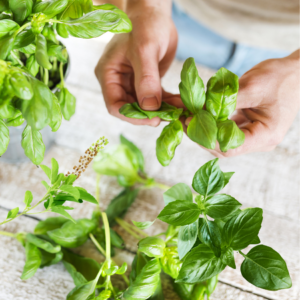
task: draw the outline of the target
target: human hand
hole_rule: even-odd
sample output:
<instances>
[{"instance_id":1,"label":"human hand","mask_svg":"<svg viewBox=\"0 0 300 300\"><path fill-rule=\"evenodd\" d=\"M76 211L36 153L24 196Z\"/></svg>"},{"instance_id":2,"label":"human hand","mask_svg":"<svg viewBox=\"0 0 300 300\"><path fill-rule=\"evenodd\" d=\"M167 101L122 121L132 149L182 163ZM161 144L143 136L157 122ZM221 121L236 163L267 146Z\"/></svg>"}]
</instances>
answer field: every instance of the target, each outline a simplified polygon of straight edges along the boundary
<instances>
[{"instance_id":1,"label":"human hand","mask_svg":"<svg viewBox=\"0 0 300 300\"><path fill-rule=\"evenodd\" d=\"M221 152L218 145L214 150L206 149L217 157L228 157L235 156L252 152L258 152L271 151L281 142L296 116L300 108L300 88L299 83L300 79L299 72L300 67L299 50L298 50L287 57L279 59L272 59L264 61L255 66L243 75L238 82L240 86L237 99L237 113L231 119L235 121L239 127L245 134L245 141L243 145L235 149L230 150L225 153ZM191 117L185 121L185 127L190 123Z\"/></svg>"},{"instance_id":2,"label":"human hand","mask_svg":"<svg viewBox=\"0 0 300 300\"><path fill-rule=\"evenodd\" d=\"M156 110L160 107L162 99L168 98L168 103L173 104L171 95L164 92L161 87L160 79L168 69L175 55L177 44L177 32L175 27L171 18L171 1L162 1L158 0L146 1L131 1L127 10L128 15L132 22L133 28L132 32L127 34L116 35L107 46L95 70L96 75L100 83L107 108L110 114L136 125L145 125L156 126L160 124L160 120L157 116L151 120L147 119L140 120L127 118L119 113L119 109L125 104L137 101L142 109L147 110ZM176 97L175 101L180 103Z\"/></svg>"}]
</instances>

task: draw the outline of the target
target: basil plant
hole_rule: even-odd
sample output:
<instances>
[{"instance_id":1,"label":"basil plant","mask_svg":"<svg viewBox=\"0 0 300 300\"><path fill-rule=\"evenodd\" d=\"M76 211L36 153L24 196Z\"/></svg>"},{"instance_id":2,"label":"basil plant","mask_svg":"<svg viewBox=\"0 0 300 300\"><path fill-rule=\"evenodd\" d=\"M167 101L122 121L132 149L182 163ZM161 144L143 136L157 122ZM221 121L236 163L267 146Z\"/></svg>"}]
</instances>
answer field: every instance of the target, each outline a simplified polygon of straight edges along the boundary
<instances>
[{"instance_id":1,"label":"basil plant","mask_svg":"<svg viewBox=\"0 0 300 300\"><path fill-rule=\"evenodd\" d=\"M168 166L174 156L177 146L181 143L183 136L183 127L179 119L183 116L186 117L192 116L192 119L187 129L187 134L193 141L206 148L211 149L215 149L217 140L222 152L226 152L231 149L235 149L243 144L245 139L244 131L240 130L233 120L228 119L234 111L236 107L237 95L239 87L238 76L224 68L219 69L214 76L209 79L206 91L202 80L199 75L193 58L189 58L185 61L181 74L181 81L179 85L181 99L187 110L179 109L163 101L159 111L145 111L141 109L137 103L129 103L120 108L120 113L128 118L142 119L158 117L165 121L170 122L163 130L156 143L156 154L159 162L164 166Z\"/></svg>"},{"instance_id":2,"label":"basil plant","mask_svg":"<svg viewBox=\"0 0 300 300\"><path fill-rule=\"evenodd\" d=\"M26 126L22 135L22 146L26 155L34 164L39 165L43 160L45 148L40 130L47 126L51 127L52 131L57 131L61 125L62 117L68 121L75 112L76 99L65 86L64 80L69 62L68 52L59 38L67 38L71 36L78 38L88 39L98 37L107 32L119 33L131 31L132 27L130 21L125 13L114 6L109 4L93 6L92 0L48 0L44 1L38 0L0 0L0 155L4 154L10 141L8 126L19 127L25 122Z\"/></svg>"}]
</instances>

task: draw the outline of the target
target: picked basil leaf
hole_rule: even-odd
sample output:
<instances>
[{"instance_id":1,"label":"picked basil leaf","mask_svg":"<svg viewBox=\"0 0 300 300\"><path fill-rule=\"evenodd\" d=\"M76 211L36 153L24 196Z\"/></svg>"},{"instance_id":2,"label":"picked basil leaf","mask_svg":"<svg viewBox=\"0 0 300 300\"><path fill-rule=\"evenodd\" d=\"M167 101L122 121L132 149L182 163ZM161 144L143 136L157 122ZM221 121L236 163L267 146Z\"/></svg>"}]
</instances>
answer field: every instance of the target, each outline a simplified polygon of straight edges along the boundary
<instances>
[{"instance_id":1,"label":"picked basil leaf","mask_svg":"<svg viewBox=\"0 0 300 300\"><path fill-rule=\"evenodd\" d=\"M223 152L227 152L228 150L237 148L243 144L245 140L245 136L244 132L240 129L239 128L234 121L230 120L225 120L227 121L218 122L217 127L218 125L218 130L217 139L219 143L221 151Z\"/></svg>"},{"instance_id":2,"label":"picked basil leaf","mask_svg":"<svg viewBox=\"0 0 300 300\"><path fill-rule=\"evenodd\" d=\"M183 103L187 108L190 111L194 114L196 114L202 109L205 102L205 88L202 80L198 74L198 71L195 64L194 58L188 58L184 63L181 73L181 81L179 85L180 93Z\"/></svg>"},{"instance_id":3,"label":"picked basil leaf","mask_svg":"<svg viewBox=\"0 0 300 300\"><path fill-rule=\"evenodd\" d=\"M28 233L26 236L26 240L30 243L50 253L56 253L60 252L61 248L59 245L54 246L53 244L36 236L32 234Z\"/></svg>"},{"instance_id":4,"label":"picked basil leaf","mask_svg":"<svg viewBox=\"0 0 300 300\"><path fill-rule=\"evenodd\" d=\"M119 109L120 114L124 115L125 117L137 119L147 119L147 116L142 112L138 109L136 108L137 104L135 106L135 103L128 103L124 105Z\"/></svg>"},{"instance_id":5,"label":"picked basil leaf","mask_svg":"<svg viewBox=\"0 0 300 300\"><path fill-rule=\"evenodd\" d=\"M263 218L263 212L261 208L248 208L235 215L227 221L223 228L222 236L224 237L224 241L228 244L227 245L233 248L233 250L240 250L246 248L258 234L260 230Z\"/></svg>"},{"instance_id":6,"label":"picked basil leaf","mask_svg":"<svg viewBox=\"0 0 300 300\"><path fill-rule=\"evenodd\" d=\"M283 289L287 289L292 287L292 282L287 268L286 263L282 257L273 249L267 246L263 245L258 245L250 250L248 254L244 255L245 259L241 266L241 272L243 276L247 281L256 286L268 290L275 291Z\"/></svg>"},{"instance_id":7,"label":"picked basil leaf","mask_svg":"<svg viewBox=\"0 0 300 300\"><path fill-rule=\"evenodd\" d=\"M42 255L42 261L40 267L41 268L48 266L50 266L56 264L62 260L63 254L61 251L57 253L50 253L45 251L41 249L39 249Z\"/></svg>"},{"instance_id":8,"label":"picked basil leaf","mask_svg":"<svg viewBox=\"0 0 300 300\"><path fill-rule=\"evenodd\" d=\"M164 128L159 138L157 139L156 144L156 155L159 162L164 166L168 166L173 158L175 154L175 151L178 145L180 144L183 137L183 128L181 122L178 120L174 121L173 121Z\"/></svg>"},{"instance_id":9,"label":"picked basil leaf","mask_svg":"<svg viewBox=\"0 0 300 300\"><path fill-rule=\"evenodd\" d=\"M78 286L82 284L87 282L87 281L83 275L79 272L76 269L73 265L65 261L63 261L64 266L68 272L71 276L74 282L75 286Z\"/></svg>"},{"instance_id":10,"label":"picked basil leaf","mask_svg":"<svg viewBox=\"0 0 300 300\"><path fill-rule=\"evenodd\" d=\"M226 265L222 263L221 258L217 258L209 247L205 245L201 244L193 249L186 257L184 261L178 277L176 282L184 283L188 283L190 284L204 281L209 279L218 274L225 269Z\"/></svg>"},{"instance_id":11,"label":"picked basil leaf","mask_svg":"<svg viewBox=\"0 0 300 300\"><path fill-rule=\"evenodd\" d=\"M170 202L178 200L185 200L191 202L193 202L193 197L192 192L189 186L183 183L178 183L166 191L163 195L165 205L168 205Z\"/></svg>"},{"instance_id":12,"label":"picked basil leaf","mask_svg":"<svg viewBox=\"0 0 300 300\"><path fill-rule=\"evenodd\" d=\"M232 114L235 109L236 105L237 95L239 87L239 79L237 75L231 72L225 68L222 68L217 71L215 75L210 78L207 84L206 101L206 110L212 114L216 120L225 120Z\"/></svg>"},{"instance_id":13,"label":"picked basil leaf","mask_svg":"<svg viewBox=\"0 0 300 300\"><path fill-rule=\"evenodd\" d=\"M197 239L198 235L198 220L194 221L196 222L183 226L181 226L179 230L178 237L178 254L180 259L183 259L187 253L191 250L195 243Z\"/></svg>"},{"instance_id":14,"label":"picked basil leaf","mask_svg":"<svg viewBox=\"0 0 300 300\"><path fill-rule=\"evenodd\" d=\"M159 258L163 256L165 247L165 242L161 239L157 237L147 237L139 241L138 248L138 250L142 252L148 256L149 257Z\"/></svg>"},{"instance_id":15,"label":"picked basil leaf","mask_svg":"<svg viewBox=\"0 0 300 300\"><path fill-rule=\"evenodd\" d=\"M196 221L200 215L201 211L198 206L194 203L192 203L182 200L175 200L177 201L170 202L160 213L157 218L169 224L176 226L181 226L190 224Z\"/></svg>"},{"instance_id":16,"label":"picked basil leaf","mask_svg":"<svg viewBox=\"0 0 300 300\"><path fill-rule=\"evenodd\" d=\"M66 218L62 217L50 217L45 220L39 222L36 226L34 230L34 233L37 234L45 234L49 231L55 230L55 229L59 228L68 221Z\"/></svg>"},{"instance_id":17,"label":"picked basil leaf","mask_svg":"<svg viewBox=\"0 0 300 300\"><path fill-rule=\"evenodd\" d=\"M190 122L187 129L187 133L191 140L206 148L211 149L215 149L217 136L217 126L216 122L213 117L210 113L204 110L200 110L194 116Z\"/></svg>"},{"instance_id":18,"label":"picked basil leaf","mask_svg":"<svg viewBox=\"0 0 300 300\"><path fill-rule=\"evenodd\" d=\"M41 253L38 248L34 245L28 242L27 242L25 247L26 255L26 260L21 277L22 280L26 280L30 278L35 274L37 270L40 266L42 261L42 257Z\"/></svg>"}]
</instances>

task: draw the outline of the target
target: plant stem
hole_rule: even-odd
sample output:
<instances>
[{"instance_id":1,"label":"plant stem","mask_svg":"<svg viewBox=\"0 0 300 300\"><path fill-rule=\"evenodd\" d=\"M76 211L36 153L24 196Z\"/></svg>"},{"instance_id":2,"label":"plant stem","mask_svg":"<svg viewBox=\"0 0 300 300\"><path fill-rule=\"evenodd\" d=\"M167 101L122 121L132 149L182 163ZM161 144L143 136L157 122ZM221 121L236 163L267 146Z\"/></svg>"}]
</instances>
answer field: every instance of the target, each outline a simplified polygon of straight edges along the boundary
<instances>
[{"instance_id":1,"label":"plant stem","mask_svg":"<svg viewBox=\"0 0 300 300\"><path fill-rule=\"evenodd\" d=\"M98 242L92 233L89 234L89 235L94 244L102 254L106 257L106 255L105 251L102 247Z\"/></svg>"},{"instance_id":2,"label":"plant stem","mask_svg":"<svg viewBox=\"0 0 300 300\"><path fill-rule=\"evenodd\" d=\"M137 239L139 240L143 237L137 235L128 225L128 223L119 218L117 218L115 219L118 224L126 231L131 235Z\"/></svg>"},{"instance_id":3,"label":"plant stem","mask_svg":"<svg viewBox=\"0 0 300 300\"><path fill-rule=\"evenodd\" d=\"M0 235L8 236L11 237L15 238L16 236L16 234L11 233L4 231L0 231Z\"/></svg>"},{"instance_id":4,"label":"plant stem","mask_svg":"<svg viewBox=\"0 0 300 300\"><path fill-rule=\"evenodd\" d=\"M156 182L155 181L155 185L154 186L162 190L166 191L172 187L170 186Z\"/></svg>"},{"instance_id":5,"label":"plant stem","mask_svg":"<svg viewBox=\"0 0 300 300\"><path fill-rule=\"evenodd\" d=\"M107 268L109 269L111 266L111 248L110 233L110 229L108 220L107 216L105 212L104 212L101 214L104 226L105 232L106 251ZM110 282L110 275L108 275L106 279L106 288L107 290Z\"/></svg>"},{"instance_id":6,"label":"plant stem","mask_svg":"<svg viewBox=\"0 0 300 300\"><path fill-rule=\"evenodd\" d=\"M63 63L61 61L60 66L60 72L61 84L61 88L64 87L65 84L64 81L63 67Z\"/></svg>"},{"instance_id":7,"label":"plant stem","mask_svg":"<svg viewBox=\"0 0 300 300\"><path fill-rule=\"evenodd\" d=\"M243 252L239 250L238 252L245 258L246 258L246 256Z\"/></svg>"},{"instance_id":8,"label":"plant stem","mask_svg":"<svg viewBox=\"0 0 300 300\"><path fill-rule=\"evenodd\" d=\"M148 234L146 233L142 230L136 227L136 226L129 223L123 220L122 220L129 228L135 231L140 234L145 236L148 237Z\"/></svg>"},{"instance_id":9,"label":"plant stem","mask_svg":"<svg viewBox=\"0 0 300 300\"><path fill-rule=\"evenodd\" d=\"M14 34L15 37L19 32L23 31L23 30L31 25L31 22L27 22L29 23L26 23L17 30Z\"/></svg>"},{"instance_id":10,"label":"plant stem","mask_svg":"<svg viewBox=\"0 0 300 300\"><path fill-rule=\"evenodd\" d=\"M49 71L46 69L44 69L44 79L43 77L45 85L47 85L48 87L49 79Z\"/></svg>"}]
</instances>

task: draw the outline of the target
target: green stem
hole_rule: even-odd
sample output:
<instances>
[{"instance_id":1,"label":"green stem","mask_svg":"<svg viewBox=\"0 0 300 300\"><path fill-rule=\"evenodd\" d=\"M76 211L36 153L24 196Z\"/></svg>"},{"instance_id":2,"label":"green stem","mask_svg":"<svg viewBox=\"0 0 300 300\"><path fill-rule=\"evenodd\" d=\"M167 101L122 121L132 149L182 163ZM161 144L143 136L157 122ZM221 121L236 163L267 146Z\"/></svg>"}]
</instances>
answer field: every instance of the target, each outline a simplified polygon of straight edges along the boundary
<instances>
[{"instance_id":1,"label":"green stem","mask_svg":"<svg viewBox=\"0 0 300 300\"><path fill-rule=\"evenodd\" d=\"M105 251L102 247L98 242L92 233L89 234L89 235L91 239L100 252L106 257L106 255Z\"/></svg>"},{"instance_id":2,"label":"green stem","mask_svg":"<svg viewBox=\"0 0 300 300\"><path fill-rule=\"evenodd\" d=\"M243 252L239 250L238 252L245 258L247 258L247 257Z\"/></svg>"},{"instance_id":3,"label":"green stem","mask_svg":"<svg viewBox=\"0 0 300 300\"><path fill-rule=\"evenodd\" d=\"M43 80L46 86L47 85L48 87L49 79L49 71L46 69L44 69L44 75L43 79L45 80Z\"/></svg>"},{"instance_id":4,"label":"green stem","mask_svg":"<svg viewBox=\"0 0 300 300\"><path fill-rule=\"evenodd\" d=\"M8 236L11 237L15 238L16 236L16 234L11 233L4 231L0 231L0 235Z\"/></svg>"},{"instance_id":5,"label":"green stem","mask_svg":"<svg viewBox=\"0 0 300 300\"><path fill-rule=\"evenodd\" d=\"M156 187L162 190L166 191L172 187L170 186L156 182L155 183L155 187Z\"/></svg>"},{"instance_id":6,"label":"green stem","mask_svg":"<svg viewBox=\"0 0 300 300\"><path fill-rule=\"evenodd\" d=\"M109 284L111 290L112 290L114 297L116 297L116 293L113 286L111 282Z\"/></svg>"},{"instance_id":7,"label":"green stem","mask_svg":"<svg viewBox=\"0 0 300 300\"><path fill-rule=\"evenodd\" d=\"M105 233L106 251L107 268L109 269L111 266L111 248L110 233L110 229L108 220L107 216L105 212L104 212L100 215L102 215L103 224L104 224ZM107 290L110 282L110 275L108 275L106 279L106 288Z\"/></svg>"},{"instance_id":8,"label":"green stem","mask_svg":"<svg viewBox=\"0 0 300 300\"><path fill-rule=\"evenodd\" d=\"M17 30L14 34L14 36L15 36L26 28L30 26L31 24L31 22L27 22L29 23L26 23Z\"/></svg>"},{"instance_id":9,"label":"green stem","mask_svg":"<svg viewBox=\"0 0 300 300\"><path fill-rule=\"evenodd\" d=\"M24 66L23 62L20 60L14 52L15 51L11 51L10 53L14 58L15 59L16 59L21 66Z\"/></svg>"},{"instance_id":10,"label":"green stem","mask_svg":"<svg viewBox=\"0 0 300 300\"><path fill-rule=\"evenodd\" d=\"M143 237L137 235L133 230L132 232L132 229L127 225L128 223L123 221L122 219L118 218L115 219L118 224L126 231L131 235L137 239L139 240Z\"/></svg>"},{"instance_id":11,"label":"green stem","mask_svg":"<svg viewBox=\"0 0 300 300\"><path fill-rule=\"evenodd\" d=\"M127 224L130 229L134 230L138 233L145 236L146 237L148 237L148 234L144 232L144 231L129 223L123 220L123 222Z\"/></svg>"},{"instance_id":12,"label":"green stem","mask_svg":"<svg viewBox=\"0 0 300 300\"><path fill-rule=\"evenodd\" d=\"M64 75L63 68L63 64L61 61L60 66L60 74L61 84L61 88L64 87L65 83L64 82Z\"/></svg>"}]
</instances>

